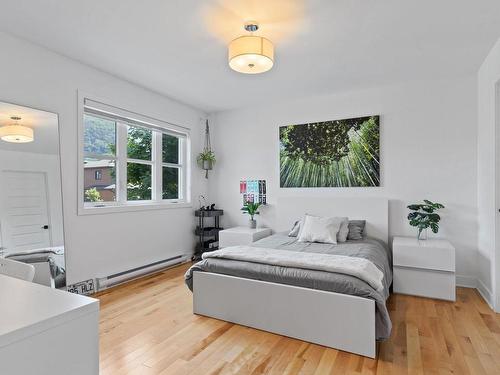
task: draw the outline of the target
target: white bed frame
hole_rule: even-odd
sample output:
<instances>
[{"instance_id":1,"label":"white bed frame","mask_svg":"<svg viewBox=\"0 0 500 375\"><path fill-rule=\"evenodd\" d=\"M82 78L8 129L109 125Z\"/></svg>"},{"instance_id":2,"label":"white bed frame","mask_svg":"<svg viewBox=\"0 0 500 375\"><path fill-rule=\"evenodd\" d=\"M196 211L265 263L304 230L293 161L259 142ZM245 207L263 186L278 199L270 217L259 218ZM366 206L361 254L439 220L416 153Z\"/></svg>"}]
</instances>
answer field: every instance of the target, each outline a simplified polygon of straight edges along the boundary
<instances>
[{"instance_id":1,"label":"white bed frame","mask_svg":"<svg viewBox=\"0 0 500 375\"><path fill-rule=\"evenodd\" d=\"M375 301L370 299L343 294L211 273L193 272L193 307L194 313L219 319L338 349L374 358L376 354L375 323ZM388 200L383 198L322 198L287 197L278 199L278 212L277 231L289 230L294 222L302 217L304 213L323 216L347 216L351 219L363 219L367 221L366 232L369 236L388 242Z\"/></svg>"}]
</instances>

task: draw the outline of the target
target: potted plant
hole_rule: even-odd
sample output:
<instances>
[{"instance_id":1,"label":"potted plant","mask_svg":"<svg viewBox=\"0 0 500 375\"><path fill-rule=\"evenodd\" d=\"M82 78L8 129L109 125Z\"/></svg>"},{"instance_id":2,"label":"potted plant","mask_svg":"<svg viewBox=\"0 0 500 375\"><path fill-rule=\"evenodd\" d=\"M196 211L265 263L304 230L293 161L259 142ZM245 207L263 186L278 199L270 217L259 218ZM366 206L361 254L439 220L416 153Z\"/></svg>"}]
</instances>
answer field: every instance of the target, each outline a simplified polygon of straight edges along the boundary
<instances>
[{"instance_id":1,"label":"potted plant","mask_svg":"<svg viewBox=\"0 0 500 375\"><path fill-rule=\"evenodd\" d=\"M215 154L212 150L211 146L210 135L210 130L208 120L206 120L205 135L205 144L202 152L198 155L197 160L198 165L205 171L205 178L209 179L208 178L208 171L213 169L213 167L216 161Z\"/></svg>"},{"instance_id":2,"label":"potted plant","mask_svg":"<svg viewBox=\"0 0 500 375\"><path fill-rule=\"evenodd\" d=\"M261 205L261 203L248 202L247 201L241 209L244 213L246 213L250 215L250 219L249 224L250 228L255 229L256 227L256 220L254 219L254 215L258 215L259 214L258 210Z\"/></svg>"},{"instance_id":3,"label":"potted plant","mask_svg":"<svg viewBox=\"0 0 500 375\"><path fill-rule=\"evenodd\" d=\"M212 170L214 164L215 164L216 160L214 152L210 150L205 150L199 154L197 158L197 161L200 167L205 170Z\"/></svg>"},{"instance_id":4,"label":"potted plant","mask_svg":"<svg viewBox=\"0 0 500 375\"><path fill-rule=\"evenodd\" d=\"M428 200L424 200L422 204L412 204L406 207L412 211L408 215L409 224L417 228L418 232L417 239L420 240L425 240L427 236L427 229L430 227L433 233L438 233L439 227L440 215L435 212L441 209L446 208L441 204L432 202Z\"/></svg>"}]
</instances>

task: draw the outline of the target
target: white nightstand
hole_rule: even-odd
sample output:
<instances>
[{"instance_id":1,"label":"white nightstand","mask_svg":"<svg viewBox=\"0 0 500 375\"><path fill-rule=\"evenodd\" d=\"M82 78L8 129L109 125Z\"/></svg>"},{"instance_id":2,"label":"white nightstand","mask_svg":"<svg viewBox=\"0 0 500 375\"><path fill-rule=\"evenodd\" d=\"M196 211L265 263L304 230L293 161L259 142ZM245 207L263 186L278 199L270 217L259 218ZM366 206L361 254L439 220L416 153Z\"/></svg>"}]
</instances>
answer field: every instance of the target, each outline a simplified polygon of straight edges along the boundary
<instances>
[{"instance_id":1,"label":"white nightstand","mask_svg":"<svg viewBox=\"0 0 500 375\"><path fill-rule=\"evenodd\" d=\"M240 245L250 245L254 242L270 235L272 232L270 228L259 228L253 229L246 227L236 227L223 230L219 232L219 248Z\"/></svg>"},{"instance_id":2,"label":"white nightstand","mask_svg":"<svg viewBox=\"0 0 500 375\"><path fill-rule=\"evenodd\" d=\"M455 249L448 240L438 239L431 239L418 241L416 238L404 237L394 237L393 242L393 288L395 293L407 294L455 301Z\"/></svg>"}]
</instances>

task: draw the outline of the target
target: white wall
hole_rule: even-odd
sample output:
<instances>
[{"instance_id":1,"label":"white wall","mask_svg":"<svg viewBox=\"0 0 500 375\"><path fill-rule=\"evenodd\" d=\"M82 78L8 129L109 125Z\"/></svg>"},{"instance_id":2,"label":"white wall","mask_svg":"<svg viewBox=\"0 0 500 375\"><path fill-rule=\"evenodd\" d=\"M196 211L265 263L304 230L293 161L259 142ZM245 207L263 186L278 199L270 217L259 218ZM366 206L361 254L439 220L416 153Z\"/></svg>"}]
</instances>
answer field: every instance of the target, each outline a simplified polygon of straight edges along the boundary
<instances>
[{"instance_id":1,"label":"white wall","mask_svg":"<svg viewBox=\"0 0 500 375\"><path fill-rule=\"evenodd\" d=\"M47 182L47 191L49 207L51 241L52 239L52 246L60 246L64 244L63 235L63 223L62 202L59 155L22 152L0 150L0 172L5 170L12 171L37 172L42 172L46 174Z\"/></svg>"},{"instance_id":2,"label":"white wall","mask_svg":"<svg viewBox=\"0 0 500 375\"><path fill-rule=\"evenodd\" d=\"M213 143L218 160L210 181L209 190L211 199L226 211L223 220L224 225L246 224L247 218L240 213L239 179L267 179L269 205L258 218L260 225L273 227L275 223L275 204L279 196L305 195L310 196L383 196L390 199L390 235L415 235L415 230L406 223L407 204L427 198L446 204L439 236L450 238L457 249L457 271L460 283L475 286L477 237L476 146L477 131L476 126L476 78L472 76L444 82L425 82L311 98L289 102L274 102L266 105L214 114ZM382 188L333 188L285 189L279 188L278 126L361 116L370 114L381 114L381 136Z\"/></svg>"},{"instance_id":3,"label":"white wall","mask_svg":"<svg viewBox=\"0 0 500 375\"><path fill-rule=\"evenodd\" d=\"M476 77L464 77L453 81L416 83L306 99L289 102L276 102L243 110L214 114L213 142L219 161L210 176L209 198L226 210L224 225L246 224L246 218L240 212L239 179L256 178L267 179L269 204L259 219L261 225L274 226L275 203L278 196L289 195L342 196L384 196L390 199L390 235L415 235L406 220L406 204L424 198L442 202L448 207L443 213L442 228L439 235L450 239L457 248L457 272L462 283L473 284L476 276L477 206L485 207L481 193L478 200L476 180L483 172L477 172ZM113 273L181 253L192 252L195 240L192 231L195 225L191 208L82 216L77 216L77 89L102 97L111 98L133 111L192 128L192 150L195 155L202 147L203 133L202 112L16 38L0 33L0 49L8 52L8 58L0 59L0 100L34 107L58 113L60 119L65 231L69 283ZM279 189L278 127L282 125L360 116L369 114L381 114L382 188L327 189ZM193 156L192 198L195 206L198 194L207 194L207 185L202 172L195 168ZM487 146L482 140L491 138L491 134L483 134L480 127L479 161L488 159ZM491 271L482 275L482 281L491 285ZM480 257L480 269L489 267L491 260L486 262ZM491 246L484 246L481 227L480 248L491 250Z\"/></svg>"},{"instance_id":4,"label":"white wall","mask_svg":"<svg viewBox=\"0 0 500 375\"><path fill-rule=\"evenodd\" d=\"M500 185L496 176L495 160L500 154L496 152L496 144L495 140L497 136L495 116L500 96L496 96L497 84L500 80L500 39L491 51L479 70L478 77L478 200L479 235L478 240L478 276L483 293L498 310L500 309L500 297L498 293L500 289L500 278L494 276L500 272L500 257L496 256L496 245L495 236L498 202L497 190Z\"/></svg>"},{"instance_id":5,"label":"white wall","mask_svg":"<svg viewBox=\"0 0 500 375\"><path fill-rule=\"evenodd\" d=\"M77 216L77 88L99 97L112 98L126 109L173 123L192 128L192 149L194 154L202 148L202 118L206 115L200 111L149 91L6 34L0 33L0 49L3 53L0 62L0 100L38 108L59 114L62 164L65 234L67 253L68 284L94 277L107 275L168 257L175 254L192 252L195 239L192 232L195 222L191 208L169 209L98 215ZM193 198L206 191L206 184L201 171L193 168L192 191ZM144 61L147 65L147 55Z\"/></svg>"}]
</instances>

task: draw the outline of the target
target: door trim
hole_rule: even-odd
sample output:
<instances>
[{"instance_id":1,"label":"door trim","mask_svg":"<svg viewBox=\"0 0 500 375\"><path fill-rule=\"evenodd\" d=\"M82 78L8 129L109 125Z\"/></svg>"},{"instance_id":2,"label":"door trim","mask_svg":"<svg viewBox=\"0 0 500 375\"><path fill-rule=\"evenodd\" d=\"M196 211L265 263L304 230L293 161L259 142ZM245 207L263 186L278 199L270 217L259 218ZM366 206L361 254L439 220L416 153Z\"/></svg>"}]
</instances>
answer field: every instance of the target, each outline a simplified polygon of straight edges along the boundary
<instances>
[{"instance_id":1,"label":"door trim","mask_svg":"<svg viewBox=\"0 0 500 375\"><path fill-rule=\"evenodd\" d=\"M500 159L500 153L499 149L500 145L500 79L494 84L494 110L495 138L495 166L494 170L495 192L494 234L493 242L494 246L491 260L493 264L493 271L491 276L492 280L491 302L494 312L500 312L500 229Z\"/></svg>"}]
</instances>

